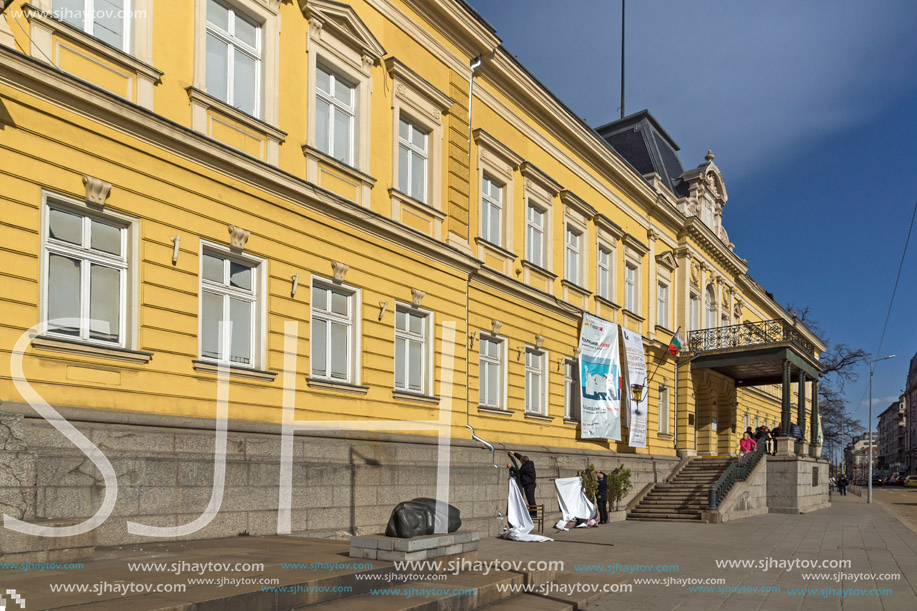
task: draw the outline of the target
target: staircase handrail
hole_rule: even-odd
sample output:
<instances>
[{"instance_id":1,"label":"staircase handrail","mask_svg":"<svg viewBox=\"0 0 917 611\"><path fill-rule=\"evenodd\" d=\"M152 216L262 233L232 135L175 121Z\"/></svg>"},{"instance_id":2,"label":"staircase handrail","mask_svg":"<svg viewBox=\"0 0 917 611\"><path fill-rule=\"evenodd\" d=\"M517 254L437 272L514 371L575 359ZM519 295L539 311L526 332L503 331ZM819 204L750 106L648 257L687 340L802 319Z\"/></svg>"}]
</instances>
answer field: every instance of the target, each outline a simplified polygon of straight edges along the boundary
<instances>
[{"instance_id":1,"label":"staircase handrail","mask_svg":"<svg viewBox=\"0 0 917 611\"><path fill-rule=\"evenodd\" d=\"M708 506L709 510L716 510L722 501L736 483L747 479L765 454L765 444L760 443L754 451L748 453L735 463L731 463L710 489Z\"/></svg>"}]
</instances>

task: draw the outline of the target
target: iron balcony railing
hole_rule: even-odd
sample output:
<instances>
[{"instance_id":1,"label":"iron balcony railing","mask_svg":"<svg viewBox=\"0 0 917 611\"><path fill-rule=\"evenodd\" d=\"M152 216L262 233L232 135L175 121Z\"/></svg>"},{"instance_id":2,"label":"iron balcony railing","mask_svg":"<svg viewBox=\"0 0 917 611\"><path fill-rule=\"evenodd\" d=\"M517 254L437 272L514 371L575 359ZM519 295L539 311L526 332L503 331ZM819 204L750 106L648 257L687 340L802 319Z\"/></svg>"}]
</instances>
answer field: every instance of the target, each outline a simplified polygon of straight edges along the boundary
<instances>
[{"instance_id":1,"label":"iron balcony railing","mask_svg":"<svg viewBox=\"0 0 917 611\"><path fill-rule=\"evenodd\" d=\"M814 345L800 334L791 323L781 319L756 322L746 322L736 325L724 326L698 330L689 332L688 345L689 350L696 352L726 348L732 348L789 341L795 343L803 350L808 353L814 352Z\"/></svg>"},{"instance_id":2,"label":"iron balcony railing","mask_svg":"<svg viewBox=\"0 0 917 611\"><path fill-rule=\"evenodd\" d=\"M710 490L708 508L715 511L736 482L745 481L766 453L765 444L759 443L755 451L747 453L737 463L731 463Z\"/></svg>"}]
</instances>

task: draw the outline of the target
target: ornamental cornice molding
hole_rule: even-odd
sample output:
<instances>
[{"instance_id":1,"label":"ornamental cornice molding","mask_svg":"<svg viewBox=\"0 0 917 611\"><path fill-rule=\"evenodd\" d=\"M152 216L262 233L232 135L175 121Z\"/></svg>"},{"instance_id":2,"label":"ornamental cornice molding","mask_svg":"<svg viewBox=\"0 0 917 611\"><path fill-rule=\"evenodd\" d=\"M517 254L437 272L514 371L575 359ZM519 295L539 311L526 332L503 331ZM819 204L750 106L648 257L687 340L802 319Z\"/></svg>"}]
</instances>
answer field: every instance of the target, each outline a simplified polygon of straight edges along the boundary
<instances>
[{"instance_id":1,"label":"ornamental cornice molding","mask_svg":"<svg viewBox=\"0 0 917 611\"><path fill-rule=\"evenodd\" d=\"M592 219L597 215L597 211L593 207L569 190L565 189L560 191L560 197L563 204L579 213L587 219Z\"/></svg>"},{"instance_id":2,"label":"ornamental cornice molding","mask_svg":"<svg viewBox=\"0 0 917 611\"><path fill-rule=\"evenodd\" d=\"M475 142L478 146L488 150L494 154L510 166L513 171L517 170L523 161L522 157L514 152L501 142L480 127L473 131L473 137Z\"/></svg>"},{"instance_id":3,"label":"ornamental cornice molding","mask_svg":"<svg viewBox=\"0 0 917 611\"><path fill-rule=\"evenodd\" d=\"M540 187L553 197L558 195L563 189L561 185L529 161L523 161L519 167L520 171L524 178L531 181L535 184Z\"/></svg>"},{"instance_id":4,"label":"ornamental cornice molding","mask_svg":"<svg viewBox=\"0 0 917 611\"><path fill-rule=\"evenodd\" d=\"M488 286L529 303L541 306L554 313L572 320L578 320L584 311L551 295L529 286L487 267L482 266L471 276L471 281L477 281Z\"/></svg>"},{"instance_id":5,"label":"ornamental cornice molding","mask_svg":"<svg viewBox=\"0 0 917 611\"><path fill-rule=\"evenodd\" d=\"M158 148L164 155L180 157L223 176L261 190L277 206L292 210L301 207L373 236L392 242L407 250L435 260L468 274L481 266L480 262L455 248L333 194L277 168L166 119L124 99L13 50L0 46L0 83L137 140Z\"/></svg>"},{"instance_id":6,"label":"ornamental cornice molding","mask_svg":"<svg viewBox=\"0 0 917 611\"><path fill-rule=\"evenodd\" d=\"M386 69L393 80L400 80L420 94L443 113L447 112L456 102L453 98L442 92L428 81L409 68L397 58L393 56L385 59L384 62Z\"/></svg>"}]
</instances>

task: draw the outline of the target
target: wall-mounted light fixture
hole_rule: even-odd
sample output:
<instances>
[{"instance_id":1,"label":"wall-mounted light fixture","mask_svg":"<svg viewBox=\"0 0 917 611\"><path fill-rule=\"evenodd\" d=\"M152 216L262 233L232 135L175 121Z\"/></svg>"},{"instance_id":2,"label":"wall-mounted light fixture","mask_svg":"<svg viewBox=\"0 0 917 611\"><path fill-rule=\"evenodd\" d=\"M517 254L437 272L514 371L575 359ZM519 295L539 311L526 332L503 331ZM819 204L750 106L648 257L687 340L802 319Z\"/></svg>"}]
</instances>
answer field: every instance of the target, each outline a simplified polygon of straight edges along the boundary
<instances>
[{"instance_id":1,"label":"wall-mounted light fixture","mask_svg":"<svg viewBox=\"0 0 917 611\"><path fill-rule=\"evenodd\" d=\"M291 274L290 277L292 281L291 293L291 297L295 297L298 287L300 275L299 272L295 274Z\"/></svg>"},{"instance_id":2,"label":"wall-mounted light fixture","mask_svg":"<svg viewBox=\"0 0 917 611\"><path fill-rule=\"evenodd\" d=\"M478 336L478 331L475 331L470 334L469 335L469 348L473 348L476 340Z\"/></svg>"},{"instance_id":3,"label":"wall-mounted light fixture","mask_svg":"<svg viewBox=\"0 0 917 611\"><path fill-rule=\"evenodd\" d=\"M176 266L180 251L180 243L181 239L180 235L170 238L173 244L172 264Z\"/></svg>"},{"instance_id":4,"label":"wall-mounted light fixture","mask_svg":"<svg viewBox=\"0 0 917 611\"><path fill-rule=\"evenodd\" d=\"M378 316L378 320L381 321L387 309L387 307L389 302L387 301L383 301L379 302L380 311Z\"/></svg>"}]
</instances>

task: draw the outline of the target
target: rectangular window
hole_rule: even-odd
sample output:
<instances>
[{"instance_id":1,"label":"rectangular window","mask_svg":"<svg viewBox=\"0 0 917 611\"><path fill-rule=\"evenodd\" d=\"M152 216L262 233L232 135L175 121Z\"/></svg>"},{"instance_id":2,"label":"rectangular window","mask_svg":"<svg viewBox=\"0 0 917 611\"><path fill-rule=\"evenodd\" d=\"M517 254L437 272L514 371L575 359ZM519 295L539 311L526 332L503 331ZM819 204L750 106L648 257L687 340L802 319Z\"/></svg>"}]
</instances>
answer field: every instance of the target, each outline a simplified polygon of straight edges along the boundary
<instances>
[{"instance_id":1,"label":"rectangular window","mask_svg":"<svg viewBox=\"0 0 917 611\"><path fill-rule=\"evenodd\" d=\"M228 257L221 253L205 250L202 254L200 296L200 357L204 358L254 367L254 360L257 301L257 266Z\"/></svg>"},{"instance_id":2,"label":"rectangular window","mask_svg":"<svg viewBox=\"0 0 917 611\"><path fill-rule=\"evenodd\" d=\"M355 361L354 356L355 335L354 330L356 310L354 302L356 297L355 291L335 285L315 282L312 287L311 356L311 373L313 377L348 383L354 382Z\"/></svg>"},{"instance_id":3,"label":"rectangular window","mask_svg":"<svg viewBox=\"0 0 917 611\"><path fill-rule=\"evenodd\" d=\"M479 404L496 409L504 409L503 402L503 341L493 337L482 337L479 346L480 357L479 374L480 378L479 399Z\"/></svg>"},{"instance_id":4,"label":"rectangular window","mask_svg":"<svg viewBox=\"0 0 917 611\"><path fill-rule=\"evenodd\" d=\"M747 413L745 413L744 418L744 425L743 432L749 428L750 424L750 415Z\"/></svg>"},{"instance_id":5,"label":"rectangular window","mask_svg":"<svg viewBox=\"0 0 917 611\"><path fill-rule=\"evenodd\" d=\"M45 309L48 333L81 340L99 342L125 347L125 321L126 317L128 260L127 227L102 216L90 215L49 204L47 211L45 262Z\"/></svg>"},{"instance_id":6,"label":"rectangular window","mask_svg":"<svg viewBox=\"0 0 917 611\"><path fill-rule=\"evenodd\" d=\"M670 399L669 388L666 386L659 386L659 433L665 435L670 434Z\"/></svg>"},{"instance_id":7,"label":"rectangular window","mask_svg":"<svg viewBox=\"0 0 917 611\"><path fill-rule=\"evenodd\" d=\"M597 294L606 300L613 301L613 259L612 250L600 245L598 249L597 266Z\"/></svg>"},{"instance_id":8,"label":"rectangular window","mask_svg":"<svg viewBox=\"0 0 917 611\"><path fill-rule=\"evenodd\" d=\"M580 421L580 398L579 368L577 359L566 359L564 364L565 370L564 383L565 381L565 419L572 421Z\"/></svg>"},{"instance_id":9,"label":"rectangular window","mask_svg":"<svg viewBox=\"0 0 917 611\"><path fill-rule=\"evenodd\" d=\"M758 427L759 429L760 423L759 417L756 413L754 420L754 427L757 432Z\"/></svg>"},{"instance_id":10,"label":"rectangular window","mask_svg":"<svg viewBox=\"0 0 917 611\"><path fill-rule=\"evenodd\" d=\"M130 14L131 4L130 0L52 0L52 12L53 16L82 30L87 33L120 50L130 53Z\"/></svg>"},{"instance_id":11,"label":"rectangular window","mask_svg":"<svg viewBox=\"0 0 917 611\"><path fill-rule=\"evenodd\" d=\"M428 133L402 118L399 121L399 157L398 161L399 191L421 202L427 203Z\"/></svg>"},{"instance_id":12,"label":"rectangular window","mask_svg":"<svg viewBox=\"0 0 917 611\"><path fill-rule=\"evenodd\" d=\"M729 317L727 313L722 313L721 316L721 326L729 326Z\"/></svg>"},{"instance_id":13,"label":"rectangular window","mask_svg":"<svg viewBox=\"0 0 917 611\"><path fill-rule=\"evenodd\" d=\"M696 330L699 328L700 308L700 301L698 293L691 292L689 298L689 330Z\"/></svg>"},{"instance_id":14,"label":"rectangular window","mask_svg":"<svg viewBox=\"0 0 917 611\"><path fill-rule=\"evenodd\" d=\"M395 389L422 394L428 391L425 381L427 376L428 345L427 336L427 313L408 307L397 306L396 310L395 323Z\"/></svg>"},{"instance_id":15,"label":"rectangular window","mask_svg":"<svg viewBox=\"0 0 917 611\"><path fill-rule=\"evenodd\" d=\"M482 237L487 241L498 246L502 246L502 186L497 184L488 177L484 176L482 182Z\"/></svg>"},{"instance_id":16,"label":"rectangular window","mask_svg":"<svg viewBox=\"0 0 917 611\"><path fill-rule=\"evenodd\" d=\"M206 87L209 94L250 115L260 117L262 46L261 26L232 8L213 0L208 0L207 9L206 70Z\"/></svg>"},{"instance_id":17,"label":"rectangular window","mask_svg":"<svg viewBox=\"0 0 917 611\"><path fill-rule=\"evenodd\" d=\"M657 286L657 325L668 328L668 313L669 309L668 304L668 287L665 283L659 282Z\"/></svg>"},{"instance_id":18,"label":"rectangular window","mask_svg":"<svg viewBox=\"0 0 917 611\"><path fill-rule=\"evenodd\" d=\"M527 208L526 235L526 259L530 262L540 267L545 267L544 262L544 225L545 211L534 204L530 203Z\"/></svg>"},{"instance_id":19,"label":"rectangular window","mask_svg":"<svg viewBox=\"0 0 917 611\"><path fill-rule=\"evenodd\" d=\"M638 306L637 268L629 263L625 267L625 308L631 312L637 314Z\"/></svg>"},{"instance_id":20,"label":"rectangular window","mask_svg":"<svg viewBox=\"0 0 917 611\"><path fill-rule=\"evenodd\" d=\"M316 146L319 150L337 160L350 166L354 165L355 136L354 131L356 112L356 87L332 72L321 66L317 66L316 75L316 98L315 102Z\"/></svg>"},{"instance_id":21,"label":"rectangular window","mask_svg":"<svg viewBox=\"0 0 917 611\"><path fill-rule=\"evenodd\" d=\"M566 279L574 284L581 285L580 277L581 269L581 250L582 234L569 226L566 229Z\"/></svg>"},{"instance_id":22,"label":"rectangular window","mask_svg":"<svg viewBox=\"0 0 917 611\"><path fill-rule=\"evenodd\" d=\"M525 410L527 413L540 414L544 414L546 404L545 397L545 353L531 348L527 348L525 356Z\"/></svg>"}]
</instances>

